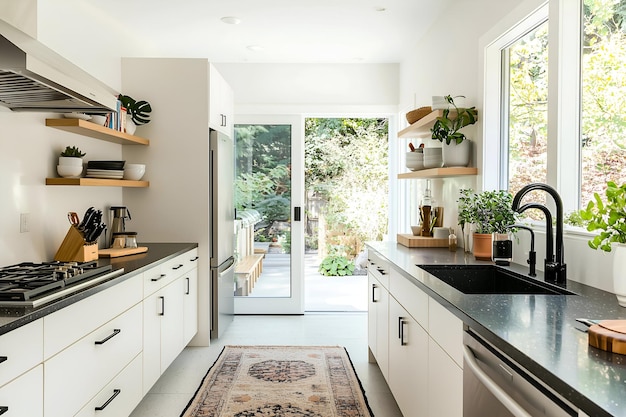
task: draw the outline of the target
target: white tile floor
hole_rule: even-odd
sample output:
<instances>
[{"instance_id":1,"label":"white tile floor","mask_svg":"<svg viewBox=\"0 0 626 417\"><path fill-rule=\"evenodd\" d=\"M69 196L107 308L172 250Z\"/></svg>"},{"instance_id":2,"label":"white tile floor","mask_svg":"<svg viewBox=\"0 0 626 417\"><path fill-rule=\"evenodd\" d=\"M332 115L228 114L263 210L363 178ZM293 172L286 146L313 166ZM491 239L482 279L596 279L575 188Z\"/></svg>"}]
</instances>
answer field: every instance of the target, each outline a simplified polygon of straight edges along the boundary
<instances>
[{"instance_id":1,"label":"white tile floor","mask_svg":"<svg viewBox=\"0 0 626 417\"><path fill-rule=\"evenodd\" d=\"M202 378L213 363L225 345L337 345L346 347L365 391L366 396L373 412L376 417L403 417L400 412L377 365L368 363L367 344L367 313L314 313L301 316L237 316L222 338L216 341L209 347L187 347L166 371L135 410L130 417L178 417L197 388Z\"/></svg>"}]
</instances>

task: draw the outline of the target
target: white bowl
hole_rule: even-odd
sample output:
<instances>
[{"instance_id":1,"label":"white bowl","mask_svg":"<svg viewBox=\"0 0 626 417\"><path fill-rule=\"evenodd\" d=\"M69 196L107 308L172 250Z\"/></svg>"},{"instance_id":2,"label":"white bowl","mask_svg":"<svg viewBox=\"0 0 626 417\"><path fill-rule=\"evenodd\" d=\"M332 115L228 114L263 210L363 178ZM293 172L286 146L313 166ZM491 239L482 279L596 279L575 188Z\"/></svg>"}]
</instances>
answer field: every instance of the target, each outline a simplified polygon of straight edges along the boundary
<instances>
[{"instance_id":1,"label":"white bowl","mask_svg":"<svg viewBox=\"0 0 626 417\"><path fill-rule=\"evenodd\" d=\"M418 162L417 160L413 161L407 160L406 162L406 166L409 170L414 171L416 171L424 169L424 165L423 161L419 160Z\"/></svg>"},{"instance_id":2,"label":"white bowl","mask_svg":"<svg viewBox=\"0 0 626 417\"><path fill-rule=\"evenodd\" d=\"M91 116L83 113L77 112L73 112L69 113L65 113L62 115L66 118L74 119L89 120L92 118Z\"/></svg>"},{"instance_id":3,"label":"white bowl","mask_svg":"<svg viewBox=\"0 0 626 417\"><path fill-rule=\"evenodd\" d=\"M101 126L105 126L104 125L106 121L106 116L100 115L91 115L91 122Z\"/></svg>"},{"instance_id":4,"label":"white bowl","mask_svg":"<svg viewBox=\"0 0 626 417\"><path fill-rule=\"evenodd\" d=\"M80 166L74 165L57 165L57 171L59 175L60 176L66 178L79 178L82 173L83 168L81 164Z\"/></svg>"},{"instance_id":5,"label":"white bowl","mask_svg":"<svg viewBox=\"0 0 626 417\"><path fill-rule=\"evenodd\" d=\"M427 159L425 158L423 162L424 168L438 168L442 167L443 162L442 159Z\"/></svg>"},{"instance_id":6,"label":"white bowl","mask_svg":"<svg viewBox=\"0 0 626 417\"><path fill-rule=\"evenodd\" d=\"M137 181L141 179L145 173L145 164L126 164L124 169L124 173L123 178L127 180L133 180Z\"/></svg>"}]
</instances>

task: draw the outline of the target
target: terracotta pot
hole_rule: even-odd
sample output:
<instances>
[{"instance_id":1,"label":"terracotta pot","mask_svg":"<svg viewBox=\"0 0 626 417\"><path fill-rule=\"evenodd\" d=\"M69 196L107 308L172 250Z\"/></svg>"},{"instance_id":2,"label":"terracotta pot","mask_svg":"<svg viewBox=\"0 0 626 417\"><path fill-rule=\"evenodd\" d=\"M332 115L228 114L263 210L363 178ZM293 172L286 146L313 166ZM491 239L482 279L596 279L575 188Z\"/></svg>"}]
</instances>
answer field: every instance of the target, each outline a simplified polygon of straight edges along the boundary
<instances>
[{"instance_id":1,"label":"terracotta pot","mask_svg":"<svg viewBox=\"0 0 626 417\"><path fill-rule=\"evenodd\" d=\"M487 234L473 233L473 252L476 260L485 260L490 261L492 256L492 234Z\"/></svg>"}]
</instances>

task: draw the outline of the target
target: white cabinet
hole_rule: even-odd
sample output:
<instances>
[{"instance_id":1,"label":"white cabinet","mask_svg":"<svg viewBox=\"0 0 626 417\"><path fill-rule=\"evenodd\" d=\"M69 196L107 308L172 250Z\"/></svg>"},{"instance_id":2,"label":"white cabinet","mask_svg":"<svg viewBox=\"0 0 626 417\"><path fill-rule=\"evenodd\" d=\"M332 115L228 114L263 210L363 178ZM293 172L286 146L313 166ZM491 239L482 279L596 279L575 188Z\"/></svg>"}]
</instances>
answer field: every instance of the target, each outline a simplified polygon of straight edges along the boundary
<instances>
[{"instance_id":1,"label":"white cabinet","mask_svg":"<svg viewBox=\"0 0 626 417\"><path fill-rule=\"evenodd\" d=\"M0 387L30 369L41 363L43 359L43 323L41 319L16 329L4 335L0 336Z\"/></svg>"},{"instance_id":2,"label":"white cabinet","mask_svg":"<svg viewBox=\"0 0 626 417\"><path fill-rule=\"evenodd\" d=\"M197 313L197 250L195 249L162 264L159 271L149 270L144 273L144 285L150 285L151 293L144 299L143 303L143 394L145 395L172 362L196 333L198 320ZM157 284L161 288L154 291Z\"/></svg>"},{"instance_id":3,"label":"white cabinet","mask_svg":"<svg viewBox=\"0 0 626 417\"><path fill-rule=\"evenodd\" d=\"M88 403L75 417L119 417L128 416L141 400L143 396L141 387L142 369L142 360L141 353L135 357L131 363L127 366L106 386L94 397Z\"/></svg>"},{"instance_id":4,"label":"white cabinet","mask_svg":"<svg viewBox=\"0 0 626 417\"><path fill-rule=\"evenodd\" d=\"M16 379L0 388L0 414L6 417L43 417L43 366L39 365ZM24 343L25 348L29 343Z\"/></svg>"},{"instance_id":5,"label":"white cabinet","mask_svg":"<svg viewBox=\"0 0 626 417\"><path fill-rule=\"evenodd\" d=\"M210 109L209 123L210 127L221 132L226 134L230 137L233 131L234 100L233 96L233 92L231 88L213 65L210 65L209 76L209 111Z\"/></svg>"},{"instance_id":6,"label":"white cabinet","mask_svg":"<svg viewBox=\"0 0 626 417\"><path fill-rule=\"evenodd\" d=\"M370 298L368 316L368 341L370 352L377 361L395 399L405 417L422 416L462 417L463 383L462 369L463 365L463 322L417 286L386 260L370 249L368 271L368 281L370 288ZM387 313L386 330L380 324Z\"/></svg>"},{"instance_id":7,"label":"white cabinet","mask_svg":"<svg viewBox=\"0 0 626 417\"><path fill-rule=\"evenodd\" d=\"M132 308L89 334L51 358L44 362L44 413L46 417L63 417L75 415L91 398L99 392L128 364L141 352L142 346L141 334L142 320L141 304L137 304Z\"/></svg>"},{"instance_id":8,"label":"white cabinet","mask_svg":"<svg viewBox=\"0 0 626 417\"><path fill-rule=\"evenodd\" d=\"M404 417L413 417L435 415L446 415L444 414L428 414L428 377L427 373L428 365L428 334L417 322L394 298L390 296L389 301L389 373L388 384Z\"/></svg>"}]
</instances>

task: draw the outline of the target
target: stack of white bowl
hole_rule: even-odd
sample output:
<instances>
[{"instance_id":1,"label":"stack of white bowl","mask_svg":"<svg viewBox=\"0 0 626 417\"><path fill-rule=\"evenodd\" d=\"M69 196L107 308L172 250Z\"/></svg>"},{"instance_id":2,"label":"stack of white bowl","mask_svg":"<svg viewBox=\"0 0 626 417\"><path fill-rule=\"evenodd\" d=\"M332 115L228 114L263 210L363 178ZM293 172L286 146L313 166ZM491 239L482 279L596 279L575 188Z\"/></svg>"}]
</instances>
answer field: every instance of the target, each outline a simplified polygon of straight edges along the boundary
<instances>
[{"instance_id":1,"label":"stack of white bowl","mask_svg":"<svg viewBox=\"0 0 626 417\"><path fill-rule=\"evenodd\" d=\"M423 158L424 156L421 149L417 149L414 151L406 153L406 165L408 169L412 171L416 171L424 169Z\"/></svg>"},{"instance_id":2,"label":"stack of white bowl","mask_svg":"<svg viewBox=\"0 0 626 417\"><path fill-rule=\"evenodd\" d=\"M423 165L425 169L432 168L440 168L443 162L442 159L442 148L438 147L434 148L424 148L423 151L424 155L423 160Z\"/></svg>"}]
</instances>

